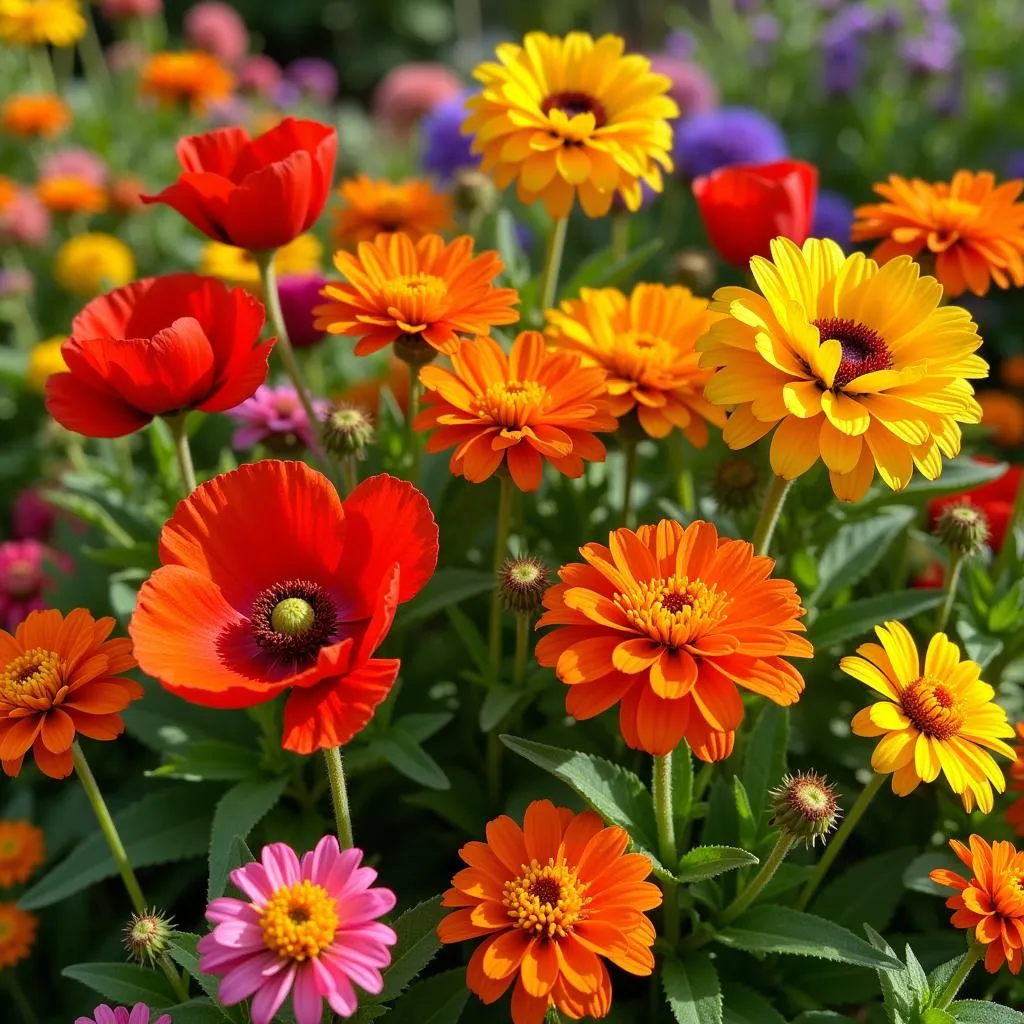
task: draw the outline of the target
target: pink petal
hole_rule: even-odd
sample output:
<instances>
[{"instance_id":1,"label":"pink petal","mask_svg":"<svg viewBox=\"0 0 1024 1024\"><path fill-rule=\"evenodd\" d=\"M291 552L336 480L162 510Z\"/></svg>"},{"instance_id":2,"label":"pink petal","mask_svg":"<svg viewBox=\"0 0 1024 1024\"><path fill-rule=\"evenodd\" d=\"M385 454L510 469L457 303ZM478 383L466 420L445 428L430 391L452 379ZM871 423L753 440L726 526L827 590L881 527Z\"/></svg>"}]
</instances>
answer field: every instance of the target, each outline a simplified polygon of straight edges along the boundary
<instances>
[{"instance_id":1,"label":"pink petal","mask_svg":"<svg viewBox=\"0 0 1024 1024\"><path fill-rule=\"evenodd\" d=\"M380 886L354 895L350 895L338 902L338 910L339 924L343 927L374 921L394 908L397 896L390 890Z\"/></svg>"},{"instance_id":2,"label":"pink petal","mask_svg":"<svg viewBox=\"0 0 1024 1024\"><path fill-rule=\"evenodd\" d=\"M335 974L342 973L351 981L365 990L373 994L377 994L382 990L383 982L380 972L375 967L367 966L361 958L350 955L348 951L338 950L333 946L321 953L321 959L326 961L328 966Z\"/></svg>"},{"instance_id":3,"label":"pink petal","mask_svg":"<svg viewBox=\"0 0 1024 1024\"><path fill-rule=\"evenodd\" d=\"M266 871L262 864L251 863L234 870L230 875L232 883L253 901L257 907L262 907L273 892L275 888L270 882Z\"/></svg>"},{"instance_id":4,"label":"pink petal","mask_svg":"<svg viewBox=\"0 0 1024 1024\"><path fill-rule=\"evenodd\" d=\"M283 962L274 954L268 951L264 954L248 958L241 964L223 977L218 988L218 999L226 1005L233 1005L254 994L273 979L273 975L279 976L288 973L279 969Z\"/></svg>"},{"instance_id":5,"label":"pink petal","mask_svg":"<svg viewBox=\"0 0 1024 1024\"><path fill-rule=\"evenodd\" d=\"M265 948L262 930L257 924L240 921L227 921L218 924L213 933L221 946L230 948L236 952L240 952L251 949Z\"/></svg>"},{"instance_id":6,"label":"pink petal","mask_svg":"<svg viewBox=\"0 0 1024 1024\"><path fill-rule=\"evenodd\" d=\"M302 877L319 885L321 878L328 878L336 865L340 856L340 851L337 839L333 836L325 836L317 845L314 850L307 853L303 856L301 864Z\"/></svg>"},{"instance_id":7,"label":"pink petal","mask_svg":"<svg viewBox=\"0 0 1024 1024\"><path fill-rule=\"evenodd\" d=\"M268 980L256 993L251 1004L251 1012L253 1024L269 1024L286 999L294 981L297 968L293 962L286 970L278 972L276 976Z\"/></svg>"},{"instance_id":8,"label":"pink petal","mask_svg":"<svg viewBox=\"0 0 1024 1024\"><path fill-rule=\"evenodd\" d=\"M244 920L254 923L258 922L258 913L251 904L231 897L222 897L212 901L208 906L206 912L206 917L210 922L215 923L231 920Z\"/></svg>"},{"instance_id":9,"label":"pink petal","mask_svg":"<svg viewBox=\"0 0 1024 1024\"><path fill-rule=\"evenodd\" d=\"M353 873L358 866L363 856L362 851L357 848L351 848L340 852L329 874L319 880L319 884L333 896L337 898L339 894L345 890Z\"/></svg>"},{"instance_id":10,"label":"pink petal","mask_svg":"<svg viewBox=\"0 0 1024 1024\"><path fill-rule=\"evenodd\" d=\"M308 961L298 971L293 992L292 1003L297 1024L320 1024L322 1013L322 996L315 973Z\"/></svg>"},{"instance_id":11,"label":"pink petal","mask_svg":"<svg viewBox=\"0 0 1024 1024\"><path fill-rule=\"evenodd\" d=\"M150 1016L150 1008L141 1002L132 1006L128 1019L128 1024L149 1024Z\"/></svg>"},{"instance_id":12,"label":"pink petal","mask_svg":"<svg viewBox=\"0 0 1024 1024\"><path fill-rule=\"evenodd\" d=\"M293 849L284 843L272 843L263 848L261 859L272 892L291 886L301 881L299 860Z\"/></svg>"},{"instance_id":13,"label":"pink petal","mask_svg":"<svg viewBox=\"0 0 1024 1024\"><path fill-rule=\"evenodd\" d=\"M377 872L373 868L361 867L352 872L347 882L336 898L342 899L349 898L371 887L377 878Z\"/></svg>"},{"instance_id":14,"label":"pink petal","mask_svg":"<svg viewBox=\"0 0 1024 1024\"><path fill-rule=\"evenodd\" d=\"M343 1017L350 1017L357 1011L358 1001L354 988L346 977L342 975L335 975L336 990L326 992L329 1005L334 1012Z\"/></svg>"}]
</instances>

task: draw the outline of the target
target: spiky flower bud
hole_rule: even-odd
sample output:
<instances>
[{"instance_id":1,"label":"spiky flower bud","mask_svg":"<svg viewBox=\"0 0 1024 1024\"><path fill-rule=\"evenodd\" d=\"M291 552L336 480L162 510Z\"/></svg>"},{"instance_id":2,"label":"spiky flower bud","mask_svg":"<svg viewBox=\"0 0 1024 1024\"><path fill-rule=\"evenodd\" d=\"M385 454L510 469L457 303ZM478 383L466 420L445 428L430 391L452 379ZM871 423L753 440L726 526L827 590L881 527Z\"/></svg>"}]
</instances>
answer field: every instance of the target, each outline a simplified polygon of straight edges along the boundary
<instances>
[{"instance_id":1,"label":"spiky flower bud","mask_svg":"<svg viewBox=\"0 0 1024 1024\"><path fill-rule=\"evenodd\" d=\"M140 964L151 965L167 952L171 935L174 930L172 920L154 908L142 914L133 914L125 930L124 945L130 957Z\"/></svg>"},{"instance_id":2,"label":"spiky flower bud","mask_svg":"<svg viewBox=\"0 0 1024 1024\"><path fill-rule=\"evenodd\" d=\"M530 614L535 612L541 607L543 595L549 584L551 574L543 562L534 556L522 556L507 559L499 572L499 593L507 610L520 614Z\"/></svg>"},{"instance_id":3,"label":"spiky flower bud","mask_svg":"<svg viewBox=\"0 0 1024 1024\"><path fill-rule=\"evenodd\" d=\"M773 816L772 825L787 833L796 841L802 841L809 847L820 837L824 843L826 836L835 826L842 814L836 800L834 788L824 775L812 771L785 775L780 786L771 791Z\"/></svg>"},{"instance_id":4,"label":"spiky flower bud","mask_svg":"<svg viewBox=\"0 0 1024 1024\"><path fill-rule=\"evenodd\" d=\"M713 288L716 278L715 262L709 253L700 249L683 249L675 256L674 275L677 283L688 288L696 295L709 295Z\"/></svg>"},{"instance_id":5,"label":"spiky flower bud","mask_svg":"<svg viewBox=\"0 0 1024 1024\"><path fill-rule=\"evenodd\" d=\"M970 557L981 553L987 543L989 535L989 525L987 517L981 508L964 499L944 508L939 517L936 526L936 534L949 551Z\"/></svg>"},{"instance_id":6,"label":"spiky flower bud","mask_svg":"<svg viewBox=\"0 0 1024 1024\"><path fill-rule=\"evenodd\" d=\"M727 511L742 512L752 507L756 502L760 494L760 473L757 466L750 460L741 455L724 460L716 467L712 483L712 492L719 505Z\"/></svg>"},{"instance_id":7,"label":"spiky flower bud","mask_svg":"<svg viewBox=\"0 0 1024 1024\"><path fill-rule=\"evenodd\" d=\"M471 168L464 168L457 172L454 178L452 193L453 204L458 211L466 216L486 216L495 208L498 198L498 190L491 177L478 170Z\"/></svg>"},{"instance_id":8,"label":"spiky flower bud","mask_svg":"<svg viewBox=\"0 0 1024 1024\"><path fill-rule=\"evenodd\" d=\"M356 406L339 405L329 411L324 421L324 443L330 453L340 457L355 455L360 456L365 448L374 441L374 429L370 415L364 410Z\"/></svg>"}]
</instances>

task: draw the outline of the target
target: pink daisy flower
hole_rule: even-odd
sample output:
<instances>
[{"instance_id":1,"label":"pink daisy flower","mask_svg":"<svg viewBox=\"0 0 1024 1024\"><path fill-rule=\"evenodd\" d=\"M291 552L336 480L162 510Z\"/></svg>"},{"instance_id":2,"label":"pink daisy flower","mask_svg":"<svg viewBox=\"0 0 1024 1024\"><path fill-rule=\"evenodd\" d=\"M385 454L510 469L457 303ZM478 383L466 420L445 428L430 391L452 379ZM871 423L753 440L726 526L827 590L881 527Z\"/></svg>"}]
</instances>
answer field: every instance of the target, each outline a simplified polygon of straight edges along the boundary
<instances>
[{"instance_id":1,"label":"pink daisy flower","mask_svg":"<svg viewBox=\"0 0 1024 1024\"><path fill-rule=\"evenodd\" d=\"M394 931L376 919L393 908L397 899L390 889L373 886L377 872L360 864L364 853L358 849L340 850L337 839L328 835L300 859L288 845L276 842L263 848L260 863L251 863L233 871L230 879L250 900L222 897L209 903L205 916L216 927L199 941L200 971L221 977L217 998L227 1007L252 997L252 1024L269 1024L291 992L296 1024L320 1024L324 998L333 1012L346 1018L355 1014L358 1002L354 984L371 994L379 994L384 986L381 971L392 960L388 947L398 941Z\"/></svg>"},{"instance_id":2,"label":"pink daisy flower","mask_svg":"<svg viewBox=\"0 0 1024 1024\"><path fill-rule=\"evenodd\" d=\"M137 1003L130 1010L126 1007L120 1006L113 1008L106 1004L102 1004L96 1007L91 1017L81 1016L76 1019L75 1024L150 1024L151 1009L145 1004ZM169 1014L162 1014L154 1020L151 1024L171 1024L172 1019Z\"/></svg>"},{"instance_id":3,"label":"pink daisy flower","mask_svg":"<svg viewBox=\"0 0 1024 1024\"><path fill-rule=\"evenodd\" d=\"M7 541L0 543L0 628L12 631L33 611L47 608L47 602L43 592L54 582L46 575L44 561L48 551L39 541L32 539Z\"/></svg>"},{"instance_id":4,"label":"pink daisy flower","mask_svg":"<svg viewBox=\"0 0 1024 1024\"><path fill-rule=\"evenodd\" d=\"M300 445L313 449L315 442L314 428L310 423L296 390L290 385L273 386L264 384L248 399L226 413L242 426L232 435L232 446L238 450L245 450L262 441L276 451L288 452ZM313 398L314 412L323 420L331 405L325 399Z\"/></svg>"}]
</instances>

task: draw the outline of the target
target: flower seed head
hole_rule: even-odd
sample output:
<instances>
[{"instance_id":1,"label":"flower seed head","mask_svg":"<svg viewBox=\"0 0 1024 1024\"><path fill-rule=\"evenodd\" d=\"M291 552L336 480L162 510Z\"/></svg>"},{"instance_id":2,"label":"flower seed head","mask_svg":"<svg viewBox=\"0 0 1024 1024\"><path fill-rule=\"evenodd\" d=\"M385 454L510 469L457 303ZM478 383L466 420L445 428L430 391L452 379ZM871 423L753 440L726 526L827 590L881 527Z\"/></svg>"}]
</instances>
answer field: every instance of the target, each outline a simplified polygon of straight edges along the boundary
<instances>
[{"instance_id":1,"label":"flower seed head","mask_svg":"<svg viewBox=\"0 0 1024 1024\"><path fill-rule=\"evenodd\" d=\"M530 614L535 612L541 607L543 595L549 584L550 572L541 560L533 556L522 556L507 559L499 572L499 588L501 597L506 608L518 614Z\"/></svg>"},{"instance_id":2,"label":"flower seed head","mask_svg":"<svg viewBox=\"0 0 1024 1024\"><path fill-rule=\"evenodd\" d=\"M987 517L982 509L965 499L948 506L940 514L936 527L936 534L947 549L967 557L978 555L984 548L989 538L989 525Z\"/></svg>"},{"instance_id":3,"label":"flower seed head","mask_svg":"<svg viewBox=\"0 0 1024 1024\"><path fill-rule=\"evenodd\" d=\"M820 836L824 842L825 837L835 826L842 814L836 800L834 788L823 775L810 771L785 776L780 786L771 791L773 816L772 825L810 847Z\"/></svg>"},{"instance_id":4,"label":"flower seed head","mask_svg":"<svg viewBox=\"0 0 1024 1024\"><path fill-rule=\"evenodd\" d=\"M674 275L676 283L687 287L696 295L709 295L714 287L716 276L715 261L709 253L701 249L692 248L681 250L675 257Z\"/></svg>"},{"instance_id":5,"label":"flower seed head","mask_svg":"<svg viewBox=\"0 0 1024 1024\"><path fill-rule=\"evenodd\" d=\"M359 455L374 441L374 429L370 415L364 410L356 406L340 405L331 409L324 422L324 444L332 454L341 457L352 455Z\"/></svg>"},{"instance_id":6,"label":"flower seed head","mask_svg":"<svg viewBox=\"0 0 1024 1024\"><path fill-rule=\"evenodd\" d=\"M170 937L174 930L172 920L154 908L142 914L133 914L125 930L124 945L131 958L143 965L152 964L167 951Z\"/></svg>"},{"instance_id":7,"label":"flower seed head","mask_svg":"<svg viewBox=\"0 0 1024 1024\"><path fill-rule=\"evenodd\" d=\"M476 169L464 168L456 173L453 184L452 197L455 208L465 216L485 216L494 210L498 196L498 191L491 177Z\"/></svg>"},{"instance_id":8,"label":"flower seed head","mask_svg":"<svg viewBox=\"0 0 1024 1024\"><path fill-rule=\"evenodd\" d=\"M712 486L713 493L720 506L728 511L739 512L749 509L755 504L760 495L760 473L757 466L750 460L742 456L729 458L719 463L715 470Z\"/></svg>"}]
</instances>

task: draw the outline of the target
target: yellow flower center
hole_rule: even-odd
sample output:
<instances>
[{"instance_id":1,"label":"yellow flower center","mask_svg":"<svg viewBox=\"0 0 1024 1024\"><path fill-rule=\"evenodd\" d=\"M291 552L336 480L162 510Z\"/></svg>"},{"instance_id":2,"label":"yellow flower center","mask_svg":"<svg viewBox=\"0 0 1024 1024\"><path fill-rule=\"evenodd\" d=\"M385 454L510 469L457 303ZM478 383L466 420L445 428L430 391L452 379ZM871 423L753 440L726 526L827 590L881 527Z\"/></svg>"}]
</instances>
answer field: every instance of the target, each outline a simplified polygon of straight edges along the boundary
<instances>
[{"instance_id":1,"label":"yellow flower center","mask_svg":"<svg viewBox=\"0 0 1024 1024\"><path fill-rule=\"evenodd\" d=\"M0 677L0 696L8 703L33 710L45 710L62 701L67 691L62 676L62 665L60 657L57 653L40 648L35 648L7 663Z\"/></svg>"},{"instance_id":2,"label":"yellow flower center","mask_svg":"<svg viewBox=\"0 0 1024 1024\"><path fill-rule=\"evenodd\" d=\"M615 372L621 377L640 383L649 375L662 369L664 364L673 358L672 346L663 338L650 332L638 331L628 331L616 338L615 346L611 354L611 361Z\"/></svg>"},{"instance_id":3,"label":"yellow flower center","mask_svg":"<svg viewBox=\"0 0 1024 1024\"><path fill-rule=\"evenodd\" d=\"M271 896L259 917L264 942L267 948L282 957L301 962L316 957L333 943L339 922L335 900L320 886L307 880L291 886L279 889Z\"/></svg>"},{"instance_id":4,"label":"yellow flower center","mask_svg":"<svg viewBox=\"0 0 1024 1024\"><path fill-rule=\"evenodd\" d=\"M958 734L966 719L966 713L961 699L943 682L925 676L918 679L901 693L901 705L906 715L920 732L940 740L945 740Z\"/></svg>"},{"instance_id":5,"label":"yellow flower center","mask_svg":"<svg viewBox=\"0 0 1024 1024\"><path fill-rule=\"evenodd\" d=\"M444 278L424 273L404 275L385 282L381 287L381 294L387 305L404 311L414 305L418 306L426 302L438 302L447 296L447 286Z\"/></svg>"},{"instance_id":6,"label":"yellow flower center","mask_svg":"<svg viewBox=\"0 0 1024 1024\"><path fill-rule=\"evenodd\" d=\"M708 586L699 579L672 576L639 582L636 588L624 594L615 593L613 599L636 630L657 642L672 647L679 647L709 632L726 619L726 610L730 600L726 592L718 590L717 585Z\"/></svg>"},{"instance_id":7,"label":"yellow flower center","mask_svg":"<svg viewBox=\"0 0 1024 1024\"><path fill-rule=\"evenodd\" d=\"M929 248L935 251L940 251L957 240L961 234L968 230L976 224L980 210L980 205L966 200L953 198L940 198L934 203L932 215L935 222L938 246L929 244Z\"/></svg>"},{"instance_id":8,"label":"yellow flower center","mask_svg":"<svg viewBox=\"0 0 1024 1024\"><path fill-rule=\"evenodd\" d=\"M476 400L475 407L477 414L487 417L507 428L520 428L526 425L534 413L543 410L549 400L549 393L545 386L535 381L523 381L514 380L490 385L485 393Z\"/></svg>"},{"instance_id":9,"label":"yellow flower center","mask_svg":"<svg viewBox=\"0 0 1024 1024\"><path fill-rule=\"evenodd\" d=\"M1024 871L1018 870L1010 873L996 891L994 903L996 913L1006 918L1019 918L1024 917Z\"/></svg>"},{"instance_id":10,"label":"yellow flower center","mask_svg":"<svg viewBox=\"0 0 1024 1024\"><path fill-rule=\"evenodd\" d=\"M514 926L534 935L555 938L565 937L584 914L584 909L589 900L584 895L588 884L579 882L576 868L570 869L563 858L557 863L551 857L543 867L536 859L523 866L523 873L515 879L505 883L502 902Z\"/></svg>"}]
</instances>

